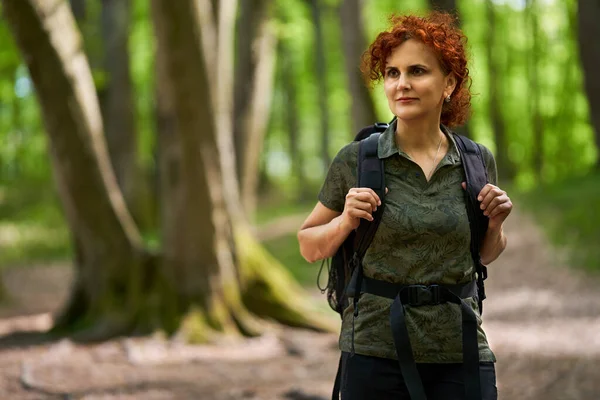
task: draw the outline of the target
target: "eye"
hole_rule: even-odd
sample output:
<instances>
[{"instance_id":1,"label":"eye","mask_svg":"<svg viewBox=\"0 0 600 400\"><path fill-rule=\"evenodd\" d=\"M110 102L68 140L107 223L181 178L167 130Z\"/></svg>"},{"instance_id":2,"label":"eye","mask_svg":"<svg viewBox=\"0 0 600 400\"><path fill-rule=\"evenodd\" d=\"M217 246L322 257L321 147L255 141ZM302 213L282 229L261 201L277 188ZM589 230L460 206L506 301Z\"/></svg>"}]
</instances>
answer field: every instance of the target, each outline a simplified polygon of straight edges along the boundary
<instances>
[{"instance_id":1,"label":"eye","mask_svg":"<svg viewBox=\"0 0 600 400\"><path fill-rule=\"evenodd\" d=\"M386 77L394 78L397 77L399 73L398 70L394 68L391 68L386 71Z\"/></svg>"},{"instance_id":2,"label":"eye","mask_svg":"<svg viewBox=\"0 0 600 400\"><path fill-rule=\"evenodd\" d=\"M426 72L423 68L419 67L415 67L413 70L413 74L416 75L421 75L425 73Z\"/></svg>"}]
</instances>

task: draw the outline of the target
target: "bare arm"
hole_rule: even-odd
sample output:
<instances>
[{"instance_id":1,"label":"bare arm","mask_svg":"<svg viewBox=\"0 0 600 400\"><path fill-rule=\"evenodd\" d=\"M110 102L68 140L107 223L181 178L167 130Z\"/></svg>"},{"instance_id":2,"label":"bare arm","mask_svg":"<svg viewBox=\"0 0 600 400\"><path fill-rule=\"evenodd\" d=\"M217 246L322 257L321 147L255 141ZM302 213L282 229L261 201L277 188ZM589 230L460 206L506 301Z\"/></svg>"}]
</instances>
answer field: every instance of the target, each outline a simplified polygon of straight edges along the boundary
<instances>
[{"instance_id":1,"label":"bare arm","mask_svg":"<svg viewBox=\"0 0 600 400\"><path fill-rule=\"evenodd\" d=\"M485 266L498 258L501 253L505 250L507 243L507 239L503 232L503 223L512 210L513 205L506 192L496 186L488 183L479 194L478 199L481 203L481 207L485 215L489 217L489 222L488 229L482 243L480 250L481 261Z\"/></svg>"},{"instance_id":2,"label":"bare arm","mask_svg":"<svg viewBox=\"0 0 600 400\"><path fill-rule=\"evenodd\" d=\"M353 188L347 193L343 214L328 208L319 201L301 227L297 235L302 256L308 261L312 262L333 256L339 247L353 230L357 228L361 219L373 220L372 214L382 202L373 190L366 188Z\"/></svg>"},{"instance_id":3,"label":"bare arm","mask_svg":"<svg viewBox=\"0 0 600 400\"><path fill-rule=\"evenodd\" d=\"M300 246L300 251L303 257L309 262L314 262L321 259L331 257L351 232L351 228L341 223L343 218L341 213L332 210L324 206L319 201L313 210L301 227L297 235Z\"/></svg>"},{"instance_id":4,"label":"bare arm","mask_svg":"<svg viewBox=\"0 0 600 400\"><path fill-rule=\"evenodd\" d=\"M484 238L480 251L481 260L482 264L487 265L499 257L500 254L505 250L507 243L507 239L503 232L502 226L499 227L501 228L492 230L488 229Z\"/></svg>"}]
</instances>

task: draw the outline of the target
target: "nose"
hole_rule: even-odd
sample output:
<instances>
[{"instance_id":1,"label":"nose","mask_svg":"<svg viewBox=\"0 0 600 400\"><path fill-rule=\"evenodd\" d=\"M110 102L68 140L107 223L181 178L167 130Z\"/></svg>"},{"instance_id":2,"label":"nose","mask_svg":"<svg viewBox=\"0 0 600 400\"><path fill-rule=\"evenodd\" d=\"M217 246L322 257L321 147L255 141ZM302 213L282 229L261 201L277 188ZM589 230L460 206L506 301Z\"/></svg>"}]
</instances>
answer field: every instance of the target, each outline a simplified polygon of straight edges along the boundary
<instances>
[{"instance_id":1,"label":"nose","mask_svg":"<svg viewBox=\"0 0 600 400\"><path fill-rule=\"evenodd\" d=\"M406 74L401 74L399 78L398 77L397 89L401 91L408 90L412 89L409 81L406 76Z\"/></svg>"}]
</instances>

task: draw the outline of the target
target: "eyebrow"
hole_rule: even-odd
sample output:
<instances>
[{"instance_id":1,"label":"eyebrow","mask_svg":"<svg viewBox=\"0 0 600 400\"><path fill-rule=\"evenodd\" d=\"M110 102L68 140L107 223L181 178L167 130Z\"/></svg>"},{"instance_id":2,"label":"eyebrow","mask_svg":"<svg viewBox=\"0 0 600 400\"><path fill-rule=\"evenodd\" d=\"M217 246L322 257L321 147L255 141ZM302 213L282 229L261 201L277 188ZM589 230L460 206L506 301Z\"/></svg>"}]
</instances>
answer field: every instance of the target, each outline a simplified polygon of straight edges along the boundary
<instances>
[{"instance_id":1,"label":"eyebrow","mask_svg":"<svg viewBox=\"0 0 600 400\"><path fill-rule=\"evenodd\" d=\"M421 64L416 64L408 66L408 69L420 68L427 69L429 68L425 65ZM398 69L398 67L394 66L386 66L385 70L394 69Z\"/></svg>"}]
</instances>

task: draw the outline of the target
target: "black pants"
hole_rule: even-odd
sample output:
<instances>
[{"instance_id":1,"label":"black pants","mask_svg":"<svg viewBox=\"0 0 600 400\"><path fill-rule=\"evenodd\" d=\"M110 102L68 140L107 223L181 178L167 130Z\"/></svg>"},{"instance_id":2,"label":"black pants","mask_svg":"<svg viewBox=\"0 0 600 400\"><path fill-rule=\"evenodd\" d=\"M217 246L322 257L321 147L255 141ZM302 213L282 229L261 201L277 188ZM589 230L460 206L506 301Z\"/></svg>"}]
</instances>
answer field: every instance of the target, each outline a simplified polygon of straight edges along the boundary
<instances>
[{"instance_id":1,"label":"black pants","mask_svg":"<svg viewBox=\"0 0 600 400\"><path fill-rule=\"evenodd\" d=\"M350 353L344 352L342 356L342 400L411 400L404 382L399 365L396 360L367 356L356 354L350 358ZM426 393L427 400L464 400L465 396L462 364L416 364ZM495 368L493 363L480 363L480 375L483 400L497 400L497 394Z\"/></svg>"}]
</instances>

